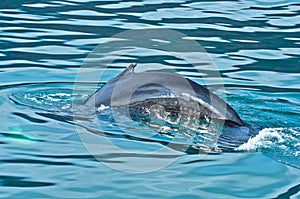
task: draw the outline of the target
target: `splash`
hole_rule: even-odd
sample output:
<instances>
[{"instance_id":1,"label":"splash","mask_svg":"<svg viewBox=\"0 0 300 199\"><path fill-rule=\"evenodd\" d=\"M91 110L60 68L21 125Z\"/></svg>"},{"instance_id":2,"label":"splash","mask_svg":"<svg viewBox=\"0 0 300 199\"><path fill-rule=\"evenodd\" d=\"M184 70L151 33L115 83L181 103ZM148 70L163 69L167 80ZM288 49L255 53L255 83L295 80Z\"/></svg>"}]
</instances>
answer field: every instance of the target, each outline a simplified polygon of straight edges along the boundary
<instances>
[{"instance_id":1,"label":"splash","mask_svg":"<svg viewBox=\"0 0 300 199\"><path fill-rule=\"evenodd\" d=\"M300 127L296 127L292 128L266 128L260 131L258 135L252 138L246 143L237 148L238 151L259 151L264 153L268 155L277 160L298 168L300 168L300 160L299 155L300 157Z\"/></svg>"},{"instance_id":2,"label":"splash","mask_svg":"<svg viewBox=\"0 0 300 199\"><path fill-rule=\"evenodd\" d=\"M283 128L266 128L262 130L261 130L258 135L250 139L249 140L247 143L241 145L237 150L240 151L255 151L262 148L270 148L274 145L282 144L284 141L284 140L282 136L279 132L283 130Z\"/></svg>"},{"instance_id":3,"label":"splash","mask_svg":"<svg viewBox=\"0 0 300 199\"><path fill-rule=\"evenodd\" d=\"M73 94L73 90L69 89L60 89L59 92L55 89L38 89L30 92L24 92L20 91L16 93L10 94L9 98L16 103L21 105L33 108L38 109L46 110L52 112L58 112L62 111L67 112L71 112L72 110L72 102L84 99L89 95L83 94L79 95L79 94L75 95Z\"/></svg>"}]
</instances>

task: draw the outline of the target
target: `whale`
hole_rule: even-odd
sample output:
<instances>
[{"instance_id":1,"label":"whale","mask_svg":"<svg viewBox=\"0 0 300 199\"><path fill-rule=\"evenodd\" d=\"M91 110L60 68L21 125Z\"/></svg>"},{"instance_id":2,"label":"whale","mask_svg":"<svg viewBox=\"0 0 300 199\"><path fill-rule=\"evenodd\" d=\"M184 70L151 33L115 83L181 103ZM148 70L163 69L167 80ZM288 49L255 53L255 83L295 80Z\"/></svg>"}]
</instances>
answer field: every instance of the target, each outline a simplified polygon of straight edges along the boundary
<instances>
[{"instance_id":1,"label":"whale","mask_svg":"<svg viewBox=\"0 0 300 199\"><path fill-rule=\"evenodd\" d=\"M249 139L257 134L258 130L254 130L246 126L235 110L227 103L215 94L205 87L191 80L180 75L164 72L135 72L136 63L129 65L125 70L110 80L85 100L84 105L85 106L98 108L102 106L117 107L137 107L145 114L153 109L162 109L170 114L177 115L181 114L194 120L204 120L209 123L212 121L222 124L222 130L221 134L218 138L218 146L220 149L230 151L247 142Z\"/></svg>"}]
</instances>

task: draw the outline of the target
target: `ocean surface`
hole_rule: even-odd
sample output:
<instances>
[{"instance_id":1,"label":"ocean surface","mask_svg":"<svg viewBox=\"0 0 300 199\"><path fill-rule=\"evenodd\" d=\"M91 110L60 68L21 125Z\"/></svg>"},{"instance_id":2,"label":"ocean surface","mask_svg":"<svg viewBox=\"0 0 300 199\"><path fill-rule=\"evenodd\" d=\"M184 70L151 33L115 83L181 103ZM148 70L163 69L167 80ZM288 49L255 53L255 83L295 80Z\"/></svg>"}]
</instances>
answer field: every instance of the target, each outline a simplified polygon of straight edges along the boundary
<instances>
[{"instance_id":1,"label":"ocean surface","mask_svg":"<svg viewBox=\"0 0 300 199\"><path fill-rule=\"evenodd\" d=\"M183 198L300 198L300 6L300 2L295 0L248 0L232 1L156 0L123 1L115 0L0 0L0 7L0 198ZM137 63L136 71L167 71L179 74L207 87L231 105L237 112L246 125L260 127L259 134L232 152L215 152L189 153L188 145L196 146L201 140L198 134L177 132L164 123L157 122L156 126L130 120L122 115L112 120L109 107L100 107L98 114L83 105L84 100L98 88L125 69L131 63Z\"/></svg>"}]
</instances>

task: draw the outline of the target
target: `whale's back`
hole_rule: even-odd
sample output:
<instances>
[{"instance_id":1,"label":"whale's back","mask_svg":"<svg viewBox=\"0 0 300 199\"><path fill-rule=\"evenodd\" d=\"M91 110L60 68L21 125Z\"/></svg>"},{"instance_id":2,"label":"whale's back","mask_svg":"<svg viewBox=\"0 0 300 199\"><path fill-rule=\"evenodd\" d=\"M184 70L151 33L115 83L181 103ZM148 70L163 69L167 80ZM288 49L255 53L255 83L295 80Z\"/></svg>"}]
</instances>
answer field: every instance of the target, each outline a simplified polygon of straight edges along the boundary
<instances>
[{"instance_id":1,"label":"whale's back","mask_svg":"<svg viewBox=\"0 0 300 199\"><path fill-rule=\"evenodd\" d=\"M185 109L192 109L202 111L201 114L209 114L211 118L232 122L239 126L243 126L244 124L238 115L229 105L216 95L208 90L208 89L200 85L195 82L178 75L160 72L147 72L135 73L134 70L135 65L131 65L117 76L109 81L86 100L84 104L88 106L94 106L98 107L102 105L116 107L132 105L137 105L141 106L143 103L152 101L156 103L164 102L166 107L170 110L178 110L183 104ZM168 97L170 102L173 101L173 104L168 104ZM178 99L176 104L174 99Z\"/></svg>"}]
</instances>

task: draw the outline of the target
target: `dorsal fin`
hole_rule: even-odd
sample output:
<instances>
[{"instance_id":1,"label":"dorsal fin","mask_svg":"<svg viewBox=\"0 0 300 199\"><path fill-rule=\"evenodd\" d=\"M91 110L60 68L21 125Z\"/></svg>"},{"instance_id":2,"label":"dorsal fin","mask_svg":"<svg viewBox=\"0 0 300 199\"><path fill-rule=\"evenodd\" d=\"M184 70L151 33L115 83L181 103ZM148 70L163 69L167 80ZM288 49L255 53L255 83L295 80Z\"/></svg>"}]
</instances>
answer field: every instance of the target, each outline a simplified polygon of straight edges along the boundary
<instances>
[{"instance_id":1,"label":"dorsal fin","mask_svg":"<svg viewBox=\"0 0 300 199\"><path fill-rule=\"evenodd\" d=\"M133 63L129 65L121 74L123 77L123 75L127 75L135 72L134 71L134 70L137 65L136 63Z\"/></svg>"}]
</instances>

